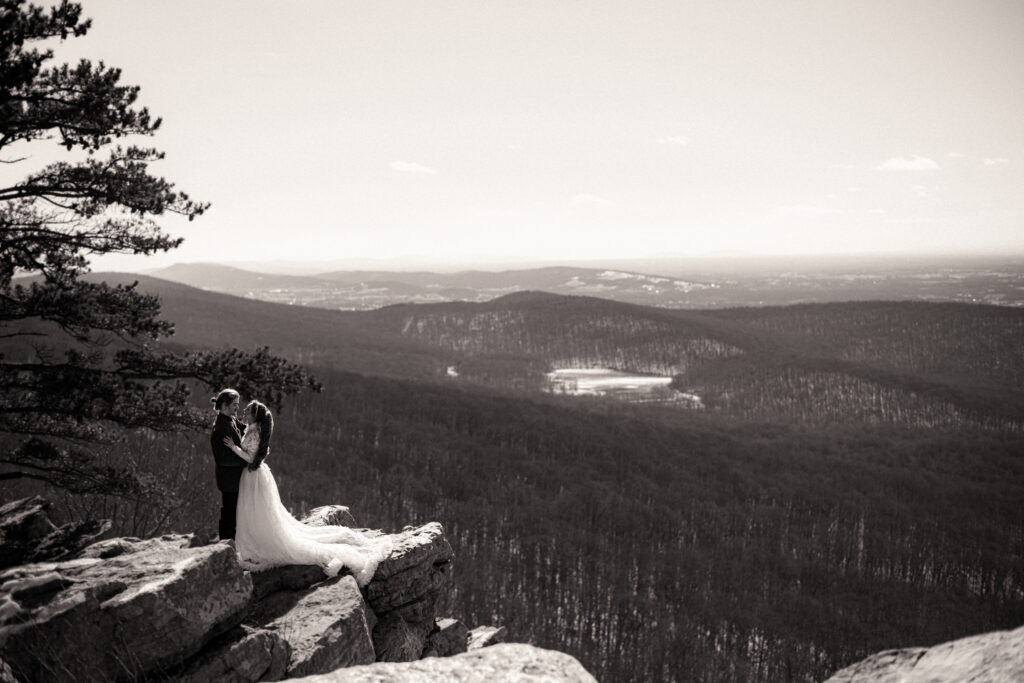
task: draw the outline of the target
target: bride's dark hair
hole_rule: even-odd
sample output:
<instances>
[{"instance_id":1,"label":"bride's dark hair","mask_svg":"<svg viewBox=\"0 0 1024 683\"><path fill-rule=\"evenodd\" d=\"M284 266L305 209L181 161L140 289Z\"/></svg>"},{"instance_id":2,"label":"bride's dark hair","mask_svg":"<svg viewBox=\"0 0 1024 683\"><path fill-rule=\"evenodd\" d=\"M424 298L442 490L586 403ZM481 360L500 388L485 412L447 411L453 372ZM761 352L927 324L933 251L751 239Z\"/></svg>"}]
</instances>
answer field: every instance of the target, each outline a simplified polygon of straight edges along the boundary
<instances>
[{"instance_id":1,"label":"bride's dark hair","mask_svg":"<svg viewBox=\"0 0 1024 683\"><path fill-rule=\"evenodd\" d=\"M266 432L268 425L272 430L273 422L272 413L266 405L258 401L253 400L246 406L246 410L250 413L263 432Z\"/></svg>"},{"instance_id":2,"label":"bride's dark hair","mask_svg":"<svg viewBox=\"0 0 1024 683\"><path fill-rule=\"evenodd\" d=\"M263 404L253 399L245 408L259 426L259 445L253 461L253 465L259 466L269 453L269 445L273 430L273 419L271 411Z\"/></svg>"}]
</instances>

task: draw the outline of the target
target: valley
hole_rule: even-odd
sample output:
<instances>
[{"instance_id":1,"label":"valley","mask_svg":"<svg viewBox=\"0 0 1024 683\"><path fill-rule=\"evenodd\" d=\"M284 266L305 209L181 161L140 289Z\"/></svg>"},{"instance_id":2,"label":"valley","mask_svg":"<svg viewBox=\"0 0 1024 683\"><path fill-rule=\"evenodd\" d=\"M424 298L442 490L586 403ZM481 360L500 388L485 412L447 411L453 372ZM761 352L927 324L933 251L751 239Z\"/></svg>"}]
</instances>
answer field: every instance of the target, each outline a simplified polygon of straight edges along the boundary
<instances>
[{"instance_id":1,"label":"valley","mask_svg":"<svg viewBox=\"0 0 1024 683\"><path fill-rule=\"evenodd\" d=\"M91 278L131 283L160 297L164 317L175 322L170 348L263 348L306 365L325 384L324 392L290 399L277 417L272 465L285 504L297 514L326 503L349 504L361 524L391 529L433 520L442 522L456 552L457 588L446 611L476 622L503 623L517 638L571 653L601 680L815 681L877 649L933 643L1024 621L1024 429L1024 310L1007 306L909 301L879 301L682 310L534 291L518 292L487 301L394 305L366 312L267 303L141 276L97 272ZM65 508L68 517L105 513L119 519L118 532L139 535L212 527L216 513L206 434L168 437L154 432L111 452L177 488L175 501L144 501L144 513L102 496ZM4 353L32 353L29 344L11 340Z\"/></svg>"}]
</instances>

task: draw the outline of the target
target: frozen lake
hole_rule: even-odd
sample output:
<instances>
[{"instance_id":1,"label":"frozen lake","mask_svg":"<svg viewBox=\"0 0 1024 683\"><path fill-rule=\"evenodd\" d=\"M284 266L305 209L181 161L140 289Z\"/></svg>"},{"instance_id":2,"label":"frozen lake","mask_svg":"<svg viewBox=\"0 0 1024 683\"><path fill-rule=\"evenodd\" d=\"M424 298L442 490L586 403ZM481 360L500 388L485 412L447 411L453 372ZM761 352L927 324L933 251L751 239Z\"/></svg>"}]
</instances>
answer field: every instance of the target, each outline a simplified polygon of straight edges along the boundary
<instances>
[{"instance_id":1,"label":"frozen lake","mask_svg":"<svg viewBox=\"0 0 1024 683\"><path fill-rule=\"evenodd\" d=\"M605 368L592 368L582 369L574 368L556 370L546 374L553 392L577 395L599 395L618 392L648 392L658 388L668 388L672 378L667 376L636 375Z\"/></svg>"},{"instance_id":2,"label":"frozen lake","mask_svg":"<svg viewBox=\"0 0 1024 683\"><path fill-rule=\"evenodd\" d=\"M643 375L619 371L608 368L569 368L555 370L546 374L551 392L576 396L607 396L634 402L676 403L690 408L701 409L703 405L701 398L695 394L676 391L669 386L672 380L672 376Z\"/></svg>"}]
</instances>

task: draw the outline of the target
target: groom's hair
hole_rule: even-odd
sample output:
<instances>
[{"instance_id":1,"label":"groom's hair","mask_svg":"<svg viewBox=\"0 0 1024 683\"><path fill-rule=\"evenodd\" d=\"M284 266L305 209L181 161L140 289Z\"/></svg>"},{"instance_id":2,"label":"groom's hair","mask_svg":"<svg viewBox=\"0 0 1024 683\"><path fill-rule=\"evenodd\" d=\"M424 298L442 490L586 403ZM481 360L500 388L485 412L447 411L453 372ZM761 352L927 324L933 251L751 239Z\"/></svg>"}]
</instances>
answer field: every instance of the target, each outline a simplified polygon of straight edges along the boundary
<instances>
[{"instance_id":1,"label":"groom's hair","mask_svg":"<svg viewBox=\"0 0 1024 683\"><path fill-rule=\"evenodd\" d=\"M214 405L215 410L219 412L224 405L229 404L240 398L240 394L236 391L232 389L224 389L215 397L210 400Z\"/></svg>"}]
</instances>

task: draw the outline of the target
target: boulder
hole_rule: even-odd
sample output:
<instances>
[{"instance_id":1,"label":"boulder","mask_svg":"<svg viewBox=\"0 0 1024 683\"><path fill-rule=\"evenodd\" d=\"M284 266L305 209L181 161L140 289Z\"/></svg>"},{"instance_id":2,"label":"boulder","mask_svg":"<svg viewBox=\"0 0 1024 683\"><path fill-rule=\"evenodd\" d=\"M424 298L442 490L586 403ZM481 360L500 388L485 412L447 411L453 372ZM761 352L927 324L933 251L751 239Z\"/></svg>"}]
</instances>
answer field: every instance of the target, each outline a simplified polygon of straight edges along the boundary
<instances>
[{"instance_id":1,"label":"boulder","mask_svg":"<svg viewBox=\"0 0 1024 683\"><path fill-rule=\"evenodd\" d=\"M366 599L380 621L374 631L374 646L379 659L386 661L418 659L424 650L427 636L435 629L436 603L452 578L450 571L453 553L440 524L434 522L393 535L394 548L390 556L380 563L371 582L365 587Z\"/></svg>"},{"instance_id":2,"label":"boulder","mask_svg":"<svg viewBox=\"0 0 1024 683\"><path fill-rule=\"evenodd\" d=\"M369 586L369 599L384 607L402 605L409 598L423 592L424 586L429 585L436 587L446 583L444 576L450 566L454 554L444 534L443 527L435 521L417 528L412 528L393 535L394 547L390 556L380 563ZM396 593L387 588L401 589Z\"/></svg>"},{"instance_id":3,"label":"boulder","mask_svg":"<svg viewBox=\"0 0 1024 683\"><path fill-rule=\"evenodd\" d=\"M122 537L109 539L91 544L79 553L76 557L107 559L127 554L150 551L157 549L167 550L197 547L204 544L197 541L193 534L172 534L155 538L141 539L134 537Z\"/></svg>"},{"instance_id":4,"label":"boulder","mask_svg":"<svg viewBox=\"0 0 1024 683\"><path fill-rule=\"evenodd\" d=\"M348 507L340 505L328 505L315 508L302 520L303 523L315 526L343 526L352 528L356 527L356 522Z\"/></svg>"},{"instance_id":5,"label":"boulder","mask_svg":"<svg viewBox=\"0 0 1024 683\"><path fill-rule=\"evenodd\" d=\"M19 678L30 680L110 680L160 674L199 651L208 641L237 624L252 594L251 580L238 564L234 549L226 544L186 549L173 542L168 547L157 543L145 550L108 559L89 557L56 563L37 563L0 571L0 604L4 605L0 628L0 656Z\"/></svg>"},{"instance_id":6,"label":"boulder","mask_svg":"<svg viewBox=\"0 0 1024 683\"><path fill-rule=\"evenodd\" d=\"M49 502L37 496L10 502L0 507L0 569L28 563L54 561L68 558L109 530L112 523L108 520L94 520L68 523L58 528L48 517Z\"/></svg>"},{"instance_id":7,"label":"boulder","mask_svg":"<svg viewBox=\"0 0 1024 683\"><path fill-rule=\"evenodd\" d=\"M188 663L182 672L169 680L175 683L205 683L212 680L221 683L247 683L279 680L284 677L290 659L291 651L289 644L281 635L273 631L239 626L216 639L198 656Z\"/></svg>"},{"instance_id":8,"label":"boulder","mask_svg":"<svg viewBox=\"0 0 1024 683\"><path fill-rule=\"evenodd\" d=\"M451 618L435 619L435 629L428 635L423 652L422 657L440 656L445 657L463 653L467 651L468 638L469 634L468 629L462 622Z\"/></svg>"},{"instance_id":9,"label":"boulder","mask_svg":"<svg viewBox=\"0 0 1024 683\"><path fill-rule=\"evenodd\" d=\"M337 668L373 662L375 658L371 631L377 619L368 608L353 576L344 576L328 580L310 589L298 591L281 591L266 597L246 619L248 625L274 631L289 645L291 653L287 669L287 678L327 672Z\"/></svg>"},{"instance_id":10,"label":"boulder","mask_svg":"<svg viewBox=\"0 0 1024 683\"><path fill-rule=\"evenodd\" d=\"M251 573L254 589L254 599L258 601L271 594L282 591L295 591L305 589L323 581L327 578L322 567L318 565L288 565L263 570L253 571Z\"/></svg>"},{"instance_id":11,"label":"boulder","mask_svg":"<svg viewBox=\"0 0 1024 683\"><path fill-rule=\"evenodd\" d=\"M1024 680L1024 627L1009 631L1001 631L972 636L926 648L895 649L879 652L834 674L825 683L953 683L963 681L975 683L992 683Z\"/></svg>"},{"instance_id":12,"label":"boulder","mask_svg":"<svg viewBox=\"0 0 1024 683\"><path fill-rule=\"evenodd\" d=\"M556 651L546 650L524 644L502 644L449 657L435 657L404 663L377 663L337 670L328 674L295 679L304 683L409 683L415 681L457 681L461 683L542 682L596 683L596 679L572 656Z\"/></svg>"},{"instance_id":13,"label":"boulder","mask_svg":"<svg viewBox=\"0 0 1024 683\"><path fill-rule=\"evenodd\" d=\"M482 648L505 642L508 633L504 627L486 626L481 626L469 631L468 638L468 650L473 650Z\"/></svg>"},{"instance_id":14,"label":"boulder","mask_svg":"<svg viewBox=\"0 0 1024 683\"><path fill-rule=\"evenodd\" d=\"M408 623L398 615L392 613L384 616L375 625L372 635L376 661L393 662L413 661L421 658L425 642L425 638L420 628L415 628Z\"/></svg>"},{"instance_id":15,"label":"boulder","mask_svg":"<svg viewBox=\"0 0 1024 683\"><path fill-rule=\"evenodd\" d=\"M88 520L83 522L72 522L61 526L39 541L34 551L25 558L25 562L38 562L57 561L73 557L84 547L92 543L108 531L113 523L109 520Z\"/></svg>"},{"instance_id":16,"label":"boulder","mask_svg":"<svg viewBox=\"0 0 1024 683\"><path fill-rule=\"evenodd\" d=\"M4 566L18 563L13 555L21 546L34 545L57 528L46 515L51 504L43 498L36 496L10 502L0 507L0 558L0 562L8 563Z\"/></svg>"}]
</instances>

